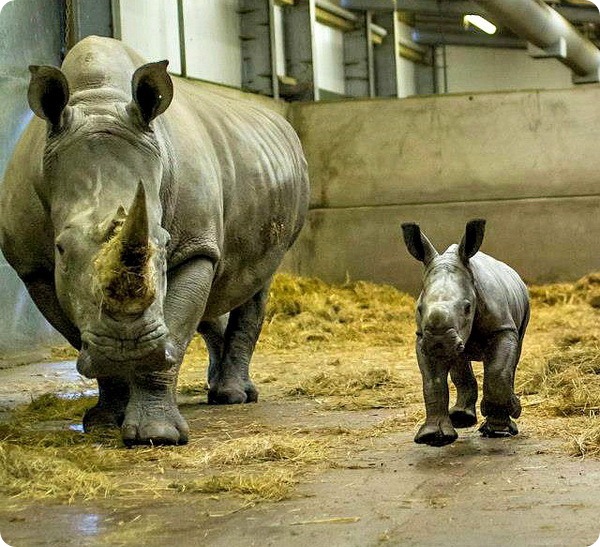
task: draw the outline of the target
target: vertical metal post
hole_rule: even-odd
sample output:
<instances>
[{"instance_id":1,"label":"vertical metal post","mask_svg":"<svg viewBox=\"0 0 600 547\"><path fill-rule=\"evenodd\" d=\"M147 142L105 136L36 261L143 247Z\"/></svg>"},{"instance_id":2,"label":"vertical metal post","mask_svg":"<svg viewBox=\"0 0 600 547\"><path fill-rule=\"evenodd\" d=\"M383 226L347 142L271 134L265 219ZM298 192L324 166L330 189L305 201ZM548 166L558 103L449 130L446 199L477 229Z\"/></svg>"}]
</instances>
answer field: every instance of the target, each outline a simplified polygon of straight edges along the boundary
<instances>
[{"instance_id":1,"label":"vertical metal post","mask_svg":"<svg viewBox=\"0 0 600 547\"><path fill-rule=\"evenodd\" d=\"M269 18L269 33L270 51L271 71L272 95L275 99L279 99L280 96L279 91L279 80L277 72L277 49L276 32L275 25L276 27L275 5L274 0L268 0Z\"/></svg>"},{"instance_id":2,"label":"vertical metal post","mask_svg":"<svg viewBox=\"0 0 600 547\"><path fill-rule=\"evenodd\" d=\"M356 28L344 34L344 42L345 93L350 96L357 97L363 97L370 96L371 86L371 72L370 59L372 59L372 46L369 17L366 12L363 17L359 20Z\"/></svg>"},{"instance_id":3,"label":"vertical metal post","mask_svg":"<svg viewBox=\"0 0 600 547\"><path fill-rule=\"evenodd\" d=\"M275 36L275 8L273 0L241 0L239 5L240 23L240 33L242 60L242 88L254 92L266 95L278 96L279 92L276 71L276 57L274 48Z\"/></svg>"},{"instance_id":4,"label":"vertical metal post","mask_svg":"<svg viewBox=\"0 0 600 547\"><path fill-rule=\"evenodd\" d=\"M184 11L183 0L177 0L178 28L180 55L181 77L187 77L186 54L185 31L185 26Z\"/></svg>"},{"instance_id":5,"label":"vertical metal post","mask_svg":"<svg viewBox=\"0 0 600 547\"><path fill-rule=\"evenodd\" d=\"M285 41L286 63L288 71L287 75L295 80L295 84L289 86L285 91L286 98L297 100L319 100L319 91L316 48L316 5L315 0L297 0L295 4L283 7L285 30L284 37Z\"/></svg>"},{"instance_id":6,"label":"vertical metal post","mask_svg":"<svg viewBox=\"0 0 600 547\"><path fill-rule=\"evenodd\" d=\"M311 56L313 76L313 101L320 101L320 89L318 73L318 52L316 40L316 27L317 23L316 14L316 0L309 0L310 27L311 47Z\"/></svg>"},{"instance_id":7,"label":"vertical metal post","mask_svg":"<svg viewBox=\"0 0 600 547\"><path fill-rule=\"evenodd\" d=\"M372 12L368 11L365 14L365 20L367 31L367 55L368 73L369 95L372 98L376 96L375 83L375 75L374 52L373 36L372 27L373 19Z\"/></svg>"},{"instance_id":8,"label":"vertical metal post","mask_svg":"<svg viewBox=\"0 0 600 547\"><path fill-rule=\"evenodd\" d=\"M394 10L393 15L393 43L394 66L395 70L396 90L396 97L400 97L400 88L401 78L399 58L399 44L400 30L399 25L398 14L396 10Z\"/></svg>"},{"instance_id":9,"label":"vertical metal post","mask_svg":"<svg viewBox=\"0 0 600 547\"><path fill-rule=\"evenodd\" d=\"M395 22L397 19L395 11L383 12L377 15L376 23L388 32L381 45L374 49L375 83L376 96L381 97L398 97L399 92L398 77L397 29Z\"/></svg>"},{"instance_id":10,"label":"vertical metal post","mask_svg":"<svg viewBox=\"0 0 600 547\"><path fill-rule=\"evenodd\" d=\"M120 12L120 0L111 0L111 14L113 30L113 37L116 39L121 40L122 38L121 19Z\"/></svg>"}]
</instances>

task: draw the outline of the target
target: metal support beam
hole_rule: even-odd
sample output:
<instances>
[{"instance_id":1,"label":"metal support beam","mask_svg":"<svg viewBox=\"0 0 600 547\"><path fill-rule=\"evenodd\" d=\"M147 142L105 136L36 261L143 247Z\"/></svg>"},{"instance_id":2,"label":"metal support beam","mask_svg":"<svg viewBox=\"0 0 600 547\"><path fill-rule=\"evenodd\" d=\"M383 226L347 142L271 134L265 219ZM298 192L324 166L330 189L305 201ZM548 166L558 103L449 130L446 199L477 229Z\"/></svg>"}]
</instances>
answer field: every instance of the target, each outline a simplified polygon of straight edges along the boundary
<instances>
[{"instance_id":1,"label":"metal support beam","mask_svg":"<svg viewBox=\"0 0 600 547\"><path fill-rule=\"evenodd\" d=\"M70 49L73 45L87 36L93 35L113 37L113 21L111 0L66 0L66 10L68 19L69 36L67 36L67 47Z\"/></svg>"},{"instance_id":2,"label":"metal support beam","mask_svg":"<svg viewBox=\"0 0 600 547\"><path fill-rule=\"evenodd\" d=\"M347 95L354 97L370 97L374 96L373 67L373 44L371 36L371 16L370 12L365 12L361 18L357 21L355 29L344 34L344 57L345 79L345 90Z\"/></svg>"},{"instance_id":3,"label":"metal support beam","mask_svg":"<svg viewBox=\"0 0 600 547\"><path fill-rule=\"evenodd\" d=\"M293 85L281 85L280 92L283 97L295 100L319 100L319 92L315 35L316 21L316 0L297 0L294 5L282 6L285 26L285 44L287 75L296 81Z\"/></svg>"},{"instance_id":4,"label":"metal support beam","mask_svg":"<svg viewBox=\"0 0 600 547\"><path fill-rule=\"evenodd\" d=\"M274 74L274 57L272 53L274 41L274 6L271 0L240 0L240 20L242 64L242 88L253 92L278 97L278 82Z\"/></svg>"},{"instance_id":5,"label":"metal support beam","mask_svg":"<svg viewBox=\"0 0 600 547\"><path fill-rule=\"evenodd\" d=\"M399 92L398 73L398 59L396 45L398 41L397 34L397 22L396 11L390 12L382 12L377 14L375 22L387 31L387 35L384 39L381 45L377 46L374 50L375 82L375 95L378 97L398 97Z\"/></svg>"}]
</instances>

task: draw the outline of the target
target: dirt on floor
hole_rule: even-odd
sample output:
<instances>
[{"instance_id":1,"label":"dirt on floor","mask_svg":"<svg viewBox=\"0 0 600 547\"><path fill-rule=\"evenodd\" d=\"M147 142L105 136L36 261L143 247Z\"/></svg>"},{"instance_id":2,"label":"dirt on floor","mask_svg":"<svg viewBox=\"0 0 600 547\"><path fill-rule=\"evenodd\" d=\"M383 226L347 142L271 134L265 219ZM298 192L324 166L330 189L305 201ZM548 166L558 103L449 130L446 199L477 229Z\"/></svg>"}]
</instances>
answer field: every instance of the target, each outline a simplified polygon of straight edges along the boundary
<instances>
[{"instance_id":1,"label":"dirt on floor","mask_svg":"<svg viewBox=\"0 0 600 547\"><path fill-rule=\"evenodd\" d=\"M259 404L219 407L207 406L204 380L206 356L200 338L193 343L181 373L179 403L192 431L188 446L125 449L117 437L96 438L81 433L82 409L94 405L95 383L79 376L70 360L0 370L0 536L11 546L46 545L339 545L590 546L600 536L600 436L597 413L600 406L600 365L597 327L600 311L589 303L588 282L533 289L533 314L516 385L524 406L519 435L508 439L483 439L474 427L460 430L458 441L441 449L414 444L412 439L423 414L420 379L413 353L412 299L392 289L360 284L332 288L315 281L281 279L253 365L253 375L260 392ZM61 349L56 359L68 359L70 354ZM481 382L481 365L475 367Z\"/></svg>"}]
</instances>

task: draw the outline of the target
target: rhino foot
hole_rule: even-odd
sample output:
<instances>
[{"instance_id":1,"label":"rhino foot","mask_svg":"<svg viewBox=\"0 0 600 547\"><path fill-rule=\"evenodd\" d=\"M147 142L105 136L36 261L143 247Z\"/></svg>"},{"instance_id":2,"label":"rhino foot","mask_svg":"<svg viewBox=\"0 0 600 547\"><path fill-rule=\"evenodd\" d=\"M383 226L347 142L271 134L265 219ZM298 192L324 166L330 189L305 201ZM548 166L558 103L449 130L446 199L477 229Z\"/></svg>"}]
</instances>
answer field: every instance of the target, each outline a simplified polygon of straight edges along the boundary
<instances>
[{"instance_id":1,"label":"rhino foot","mask_svg":"<svg viewBox=\"0 0 600 547\"><path fill-rule=\"evenodd\" d=\"M210 387L208 394L208 404L237 404L258 402L258 392L251 381L230 380L226 382L220 383Z\"/></svg>"},{"instance_id":2,"label":"rhino foot","mask_svg":"<svg viewBox=\"0 0 600 547\"><path fill-rule=\"evenodd\" d=\"M456 428L465 428L473 426L477 423L477 418L476 414L475 409L465 408L454 406L449 411L450 418L452 425Z\"/></svg>"},{"instance_id":3,"label":"rhino foot","mask_svg":"<svg viewBox=\"0 0 600 547\"><path fill-rule=\"evenodd\" d=\"M159 401L148 408L144 405L129 405L121 428L123 441L126 446L130 447L134 445L167 445L186 444L188 440L189 428L186 422L175 405L164 405Z\"/></svg>"},{"instance_id":4,"label":"rhino foot","mask_svg":"<svg viewBox=\"0 0 600 547\"><path fill-rule=\"evenodd\" d=\"M510 419L507 421L495 421L492 419L487 419L479 429L482 436L491 438L508 437L518 435L518 428L516 423Z\"/></svg>"},{"instance_id":5,"label":"rhino foot","mask_svg":"<svg viewBox=\"0 0 600 547\"><path fill-rule=\"evenodd\" d=\"M95 429L103 429L116 428L120 427L123 422L126 408L129 397L129 388L128 384L124 379L116 377L104 377L98 378L99 396L97 404L86 411L83 420L84 431L89 432Z\"/></svg>"},{"instance_id":6,"label":"rhino foot","mask_svg":"<svg viewBox=\"0 0 600 547\"><path fill-rule=\"evenodd\" d=\"M495 403L488 402L488 400L484 397L481 403L481 411L484 416L503 416L517 418L520 416L522 408L519 398L515 395L512 395L508 404L506 405L502 405Z\"/></svg>"},{"instance_id":7,"label":"rhino foot","mask_svg":"<svg viewBox=\"0 0 600 547\"><path fill-rule=\"evenodd\" d=\"M436 423L427 423L423 424L415 436L414 441L419 444L426 444L432 446L440 447L452 443L457 439L458 435L451 423L450 420L441 420Z\"/></svg>"},{"instance_id":8,"label":"rhino foot","mask_svg":"<svg viewBox=\"0 0 600 547\"><path fill-rule=\"evenodd\" d=\"M85 432L88 433L97 429L107 429L120 427L124 420L125 414L125 410L124 406L121 408L107 407L103 405L96 405L86 411L83 420L83 427Z\"/></svg>"}]
</instances>

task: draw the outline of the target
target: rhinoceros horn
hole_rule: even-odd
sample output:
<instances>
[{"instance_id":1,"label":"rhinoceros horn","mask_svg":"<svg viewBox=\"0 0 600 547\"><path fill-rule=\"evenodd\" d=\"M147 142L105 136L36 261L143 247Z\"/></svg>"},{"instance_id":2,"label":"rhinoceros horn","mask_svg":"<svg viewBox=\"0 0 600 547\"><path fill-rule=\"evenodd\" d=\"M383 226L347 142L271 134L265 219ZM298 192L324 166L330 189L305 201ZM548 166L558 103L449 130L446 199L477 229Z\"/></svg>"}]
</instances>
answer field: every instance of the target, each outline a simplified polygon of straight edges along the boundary
<instances>
[{"instance_id":1,"label":"rhinoceros horn","mask_svg":"<svg viewBox=\"0 0 600 547\"><path fill-rule=\"evenodd\" d=\"M127 314L139 314L151 304L155 296L155 289L152 277L152 264L151 259L152 249L149 239L149 229L145 190L141 180L131 207L120 230L102 248L96 260L96 265L101 288L104 296L103 301L105 307L109 312Z\"/></svg>"},{"instance_id":2,"label":"rhinoceros horn","mask_svg":"<svg viewBox=\"0 0 600 547\"><path fill-rule=\"evenodd\" d=\"M130 258L129 254L140 256L147 252L149 248L149 234L148 219L145 190L142 182L139 181L134 201L118 236L121 241L123 249L122 260L127 263Z\"/></svg>"}]
</instances>

